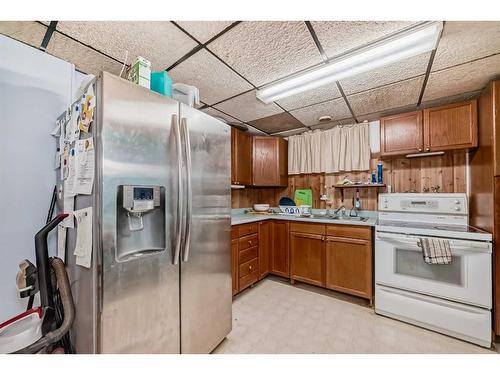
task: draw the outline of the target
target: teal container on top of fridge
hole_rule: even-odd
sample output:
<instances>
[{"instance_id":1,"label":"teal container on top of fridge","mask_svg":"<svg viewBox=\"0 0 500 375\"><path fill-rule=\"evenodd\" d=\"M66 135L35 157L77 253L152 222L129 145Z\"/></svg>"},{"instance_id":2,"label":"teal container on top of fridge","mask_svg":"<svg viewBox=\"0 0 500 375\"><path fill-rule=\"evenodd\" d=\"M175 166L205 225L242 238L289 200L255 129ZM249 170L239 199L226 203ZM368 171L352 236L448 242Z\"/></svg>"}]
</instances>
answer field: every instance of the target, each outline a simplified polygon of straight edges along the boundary
<instances>
[{"instance_id":1,"label":"teal container on top of fridge","mask_svg":"<svg viewBox=\"0 0 500 375\"><path fill-rule=\"evenodd\" d=\"M151 77L150 86L151 90L159 93L163 95L168 97L172 97L172 87L173 83L171 77L169 76L167 71L159 71L155 72L151 72Z\"/></svg>"}]
</instances>

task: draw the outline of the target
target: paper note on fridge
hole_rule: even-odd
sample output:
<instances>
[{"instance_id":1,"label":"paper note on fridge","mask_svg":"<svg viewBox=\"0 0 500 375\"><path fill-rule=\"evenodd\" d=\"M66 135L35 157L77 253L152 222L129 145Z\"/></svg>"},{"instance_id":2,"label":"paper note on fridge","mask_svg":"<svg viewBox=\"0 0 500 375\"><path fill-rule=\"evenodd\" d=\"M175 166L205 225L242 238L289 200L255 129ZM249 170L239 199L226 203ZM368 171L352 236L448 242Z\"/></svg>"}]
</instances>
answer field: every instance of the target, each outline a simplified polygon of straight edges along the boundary
<instances>
[{"instance_id":1,"label":"paper note on fridge","mask_svg":"<svg viewBox=\"0 0 500 375\"><path fill-rule=\"evenodd\" d=\"M57 236L58 234L57 247L57 257L64 261L65 261L65 257L66 241L67 228L65 227L61 224L58 225L58 229Z\"/></svg>"},{"instance_id":2,"label":"paper note on fridge","mask_svg":"<svg viewBox=\"0 0 500 375\"><path fill-rule=\"evenodd\" d=\"M92 207L88 207L80 210L74 211L74 215L76 223L77 236L76 241L74 253L76 256L76 264L85 267L90 268L91 264L92 248Z\"/></svg>"},{"instance_id":3,"label":"paper note on fridge","mask_svg":"<svg viewBox=\"0 0 500 375\"><path fill-rule=\"evenodd\" d=\"M73 156L73 152L70 153L68 177L65 182L66 194L84 194L88 195L92 193L94 178L94 171L95 167L94 163L95 157L94 147L92 138L88 138L86 139L75 141L74 154L74 159Z\"/></svg>"},{"instance_id":4,"label":"paper note on fridge","mask_svg":"<svg viewBox=\"0 0 500 375\"><path fill-rule=\"evenodd\" d=\"M74 195L70 194L69 193L68 195L66 191L62 194L64 195L63 204L63 210L64 212L69 214L69 216L65 218L62 222L62 226L69 228L74 228L74 218L73 214L74 208L74 204L75 200Z\"/></svg>"}]
</instances>

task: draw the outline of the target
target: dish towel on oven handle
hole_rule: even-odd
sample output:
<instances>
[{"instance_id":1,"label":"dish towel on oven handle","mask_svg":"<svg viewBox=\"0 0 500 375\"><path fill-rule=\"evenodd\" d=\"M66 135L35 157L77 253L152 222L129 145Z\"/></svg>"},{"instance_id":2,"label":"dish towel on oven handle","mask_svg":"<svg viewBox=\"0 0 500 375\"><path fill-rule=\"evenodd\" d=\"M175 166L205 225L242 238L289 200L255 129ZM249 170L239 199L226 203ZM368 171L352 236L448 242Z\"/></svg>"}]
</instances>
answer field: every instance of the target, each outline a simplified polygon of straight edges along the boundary
<instances>
[{"instance_id":1,"label":"dish towel on oven handle","mask_svg":"<svg viewBox=\"0 0 500 375\"><path fill-rule=\"evenodd\" d=\"M452 255L449 241L441 239L433 238L419 238L418 246L421 247L424 261L428 264L451 264L452 260Z\"/></svg>"}]
</instances>

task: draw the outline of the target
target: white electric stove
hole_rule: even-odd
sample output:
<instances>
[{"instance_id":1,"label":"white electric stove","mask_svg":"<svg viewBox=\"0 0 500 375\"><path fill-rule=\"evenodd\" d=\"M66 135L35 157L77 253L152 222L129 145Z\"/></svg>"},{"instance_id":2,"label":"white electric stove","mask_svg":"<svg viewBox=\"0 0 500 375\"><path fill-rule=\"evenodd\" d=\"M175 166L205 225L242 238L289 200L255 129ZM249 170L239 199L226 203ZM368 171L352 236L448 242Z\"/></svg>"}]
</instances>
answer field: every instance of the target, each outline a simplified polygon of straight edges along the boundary
<instances>
[{"instance_id":1,"label":"white electric stove","mask_svg":"<svg viewBox=\"0 0 500 375\"><path fill-rule=\"evenodd\" d=\"M377 313L418 325L487 347L491 346L492 268L491 262L492 252L492 235L468 225L468 202L465 194L447 194L443 193L431 194L404 193L406 194L379 194L379 220L376 226L375 249L375 309ZM430 265L424 262L421 249L418 245L419 239L427 237L438 238L449 241L452 253L452 263L448 265Z\"/></svg>"}]
</instances>

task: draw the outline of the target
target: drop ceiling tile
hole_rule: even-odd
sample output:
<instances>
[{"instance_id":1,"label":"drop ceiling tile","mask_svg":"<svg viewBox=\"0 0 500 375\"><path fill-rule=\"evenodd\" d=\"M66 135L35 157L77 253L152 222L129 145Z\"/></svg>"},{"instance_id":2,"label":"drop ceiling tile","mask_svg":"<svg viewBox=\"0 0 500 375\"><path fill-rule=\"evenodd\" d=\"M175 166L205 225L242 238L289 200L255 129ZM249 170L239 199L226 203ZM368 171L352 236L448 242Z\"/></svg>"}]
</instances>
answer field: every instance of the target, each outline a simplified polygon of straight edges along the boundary
<instances>
[{"instance_id":1,"label":"drop ceiling tile","mask_svg":"<svg viewBox=\"0 0 500 375\"><path fill-rule=\"evenodd\" d=\"M397 62L393 64L369 71L347 79L340 81L342 87L346 95L352 94L404 80L424 74L426 72L431 53L430 52Z\"/></svg>"},{"instance_id":2,"label":"drop ceiling tile","mask_svg":"<svg viewBox=\"0 0 500 375\"><path fill-rule=\"evenodd\" d=\"M490 57L431 73L428 80L424 94L423 101L428 101L440 98L479 90L486 86L487 82L495 77L500 75L500 54Z\"/></svg>"},{"instance_id":3,"label":"drop ceiling tile","mask_svg":"<svg viewBox=\"0 0 500 375\"><path fill-rule=\"evenodd\" d=\"M420 76L415 78L410 79L374 89L351 95L347 97L356 116L361 115L384 111L396 108L417 104L423 82L424 76Z\"/></svg>"},{"instance_id":4,"label":"drop ceiling tile","mask_svg":"<svg viewBox=\"0 0 500 375\"><path fill-rule=\"evenodd\" d=\"M496 21L466 22L448 21L445 24L442 36L438 46L432 68L432 71L440 70L452 66L460 64L476 59L488 56L500 52L500 22Z\"/></svg>"},{"instance_id":5,"label":"drop ceiling tile","mask_svg":"<svg viewBox=\"0 0 500 375\"><path fill-rule=\"evenodd\" d=\"M93 50L55 31L46 50L46 52L74 64L77 69L85 73L90 73L96 75L102 71L106 71L118 75L120 72L122 65L100 53Z\"/></svg>"},{"instance_id":6,"label":"drop ceiling tile","mask_svg":"<svg viewBox=\"0 0 500 375\"><path fill-rule=\"evenodd\" d=\"M199 41L199 42L204 43L206 42L226 28L230 26L234 21L179 21L175 22L180 26Z\"/></svg>"},{"instance_id":7,"label":"drop ceiling tile","mask_svg":"<svg viewBox=\"0 0 500 375\"><path fill-rule=\"evenodd\" d=\"M405 28L415 22L385 21L320 21L311 23L326 54L331 58L355 48L366 44Z\"/></svg>"},{"instance_id":8,"label":"drop ceiling tile","mask_svg":"<svg viewBox=\"0 0 500 375\"><path fill-rule=\"evenodd\" d=\"M215 108L223 111L237 118L242 121L247 122L251 121L283 112L283 110L273 103L265 104L256 98L256 94L255 89L251 91L216 105Z\"/></svg>"},{"instance_id":9,"label":"drop ceiling tile","mask_svg":"<svg viewBox=\"0 0 500 375\"><path fill-rule=\"evenodd\" d=\"M225 65L205 49L202 49L169 71L169 73L174 81L196 86L200 92L200 99L210 105L246 91L252 89L251 85Z\"/></svg>"},{"instance_id":10,"label":"drop ceiling tile","mask_svg":"<svg viewBox=\"0 0 500 375\"><path fill-rule=\"evenodd\" d=\"M331 84L314 89L295 95L285 98L278 100L277 103L284 108L289 111L333 99L341 97L341 95L338 89L336 84Z\"/></svg>"},{"instance_id":11,"label":"drop ceiling tile","mask_svg":"<svg viewBox=\"0 0 500 375\"><path fill-rule=\"evenodd\" d=\"M238 120L231 116L227 115L224 113L212 107L207 108L200 110L214 117L217 117L222 119L227 123L236 123L241 124L242 122Z\"/></svg>"},{"instance_id":12,"label":"drop ceiling tile","mask_svg":"<svg viewBox=\"0 0 500 375\"><path fill-rule=\"evenodd\" d=\"M298 109L290 112L294 116L304 124L308 126L319 124L319 117L328 115L332 117L332 120L344 119L352 116L350 111L343 98L338 98L333 100L332 100L321 103Z\"/></svg>"},{"instance_id":13,"label":"drop ceiling tile","mask_svg":"<svg viewBox=\"0 0 500 375\"><path fill-rule=\"evenodd\" d=\"M254 127L267 133L273 133L301 128L305 128L304 127L301 122L288 113L285 112L256 120L249 122L250 125Z\"/></svg>"},{"instance_id":14,"label":"drop ceiling tile","mask_svg":"<svg viewBox=\"0 0 500 375\"><path fill-rule=\"evenodd\" d=\"M352 118L348 118L340 120L332 121L328 123L316 125L311 127L312 130L318 130L316 129L327 130L333 128L334 126L341 125L347 125L354 124L356 123L355 119L351 117Z\"/></svg>"},{"instance_id":15,"label":"drop ceiling tile","mask_svg":"<svg viewBox=\"0 0 500 375\"><path fill-rule=\"evenodd\" d=\"M58 30L120 61L124 61L127 49L129 53L127 62L131 63L137 56L141 56L152 62L152 70L163 70L178 60L197 45L192 39L170 22L166 21L129 21L125 22L111 21L61 21L56 25Z\"/></svg>"},{"instance_id":16,"label":"drop ceiling tile","mask_svg":"<svg viewBox=\"0 0 500 375\"><path fill-rule=\"evenodd\" d=\"M39 48L42 42L47 29L47 27L37 22L29 21L0 21L0 34L3 34L17 40L38 48Z\"/></svg>"},{"instance_id":17,"label":"drop ceiling tile","mask_svg":"<svg viewBox=\"0 0 500 375\"><path fill-rule=\"evenodd\" d=\"M322 61L321 57L304 22L296 22L247 21L239 24L207 46L211 50L256 86L268 83L300 70L311 66Z\"/></svg>"}]
</instances>

